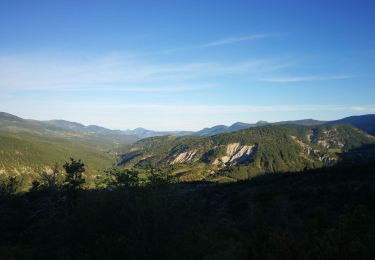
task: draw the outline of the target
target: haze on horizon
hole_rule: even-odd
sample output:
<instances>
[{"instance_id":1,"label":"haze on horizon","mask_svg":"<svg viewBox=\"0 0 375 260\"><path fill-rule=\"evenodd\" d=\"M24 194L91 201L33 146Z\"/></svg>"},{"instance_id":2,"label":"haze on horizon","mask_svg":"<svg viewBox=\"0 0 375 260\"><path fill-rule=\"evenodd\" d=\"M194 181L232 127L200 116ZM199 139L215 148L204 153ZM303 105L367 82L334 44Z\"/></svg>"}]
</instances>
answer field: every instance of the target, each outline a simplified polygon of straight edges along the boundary
<instances>
[{"instance_id":1,"label":"haze on horizon","mask_svg":"<svg viewBox=\"0 0 375 260\"><path fill-rule=\"evenodd\" d=\"M375 89L374 85L375 53L375 3L371 1L144 1L27 1L15 0L0 2L0 110L25 118L44 120L61 119L119 129L142 127L157 130L195 130L218 124L231 124L235 122L278 121L311 118L322 120L331 120L353 115L375 113Z\"/></svg>"}]
</instances>

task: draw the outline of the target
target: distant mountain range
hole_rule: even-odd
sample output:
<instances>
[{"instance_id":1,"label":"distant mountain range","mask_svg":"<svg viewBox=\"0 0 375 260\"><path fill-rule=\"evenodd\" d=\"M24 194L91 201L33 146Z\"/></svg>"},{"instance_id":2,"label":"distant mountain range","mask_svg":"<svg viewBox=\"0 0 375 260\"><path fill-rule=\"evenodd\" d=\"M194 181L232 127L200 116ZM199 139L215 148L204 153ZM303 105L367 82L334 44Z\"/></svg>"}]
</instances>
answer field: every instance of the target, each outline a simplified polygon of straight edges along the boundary
<instances>
[{"instance_id":1,"label":"distant mountain range","mask_svg":"<svg viewBox=\"0 0 375 260\"><path fill-rule=\"evenodd\" d=\"M4 112L0 112L0 131L8 126L14 130L17 128L27 130L44 129L50 132L72 132L85 133L88 135L103 135L119 139L123 143L131 143L137 140L154 136L175 135L179 136L183 135L204 136L209 136L223 133L232 132L248 128L269 125L287 125L291 124L308 126L315 125L327 125L350 124L372 135L375 135L375 114L355 116L352 116L337 120L329 121L324 121L312 119L307 119L275 122L259 121L255 123L249 123L237 122L229 126L223 125L218 125L197 131L157 131L146 129L141 127L131 130L113 130L95 125L90 125L86 126L79 123L62 120L57 120L41 121L24 119Z\"/></svg>"},{"instance_id":2,"label":"distant mountain range","mask_svg":"<svg viewBox=\"0 0 375 260\"><path fill-rule=\"evenodd\" d=\"M103 150L107 150L117 146L120 146L132 143L140 139L138 136L118 130L111 130L103 127L92 125L86 126L79 123L62 120L41 121L25 119L6 113L0 111L0 130L1 132L26 134L37 137L62 139L69 140L73 140L79 143L83 143L88 145L97 147Z\"/></svg>"},{"instance_id":3,"label":"distant mountain range","mask_svg":"<svg viewBox=\"0 0 375 260\"><path fill-rule=\"evenodd\" d=\"M235 123L230 126L223 125L219 125L208 128L205 128L199 131L191 133L191 135L200 136L209 136L224 133L230 132L234 132L239 130L261 126L270 125L301 125L305 126L322 125L329 125L350 124L372 135L375 135L375 115L373 114L368 115L352 116L337 120L329 121L324 121L312 119L308 119L289 121L285 121L275 122L271 123L266 121L259 121L253 124L239 122Z\"/></svg>"},{"instance_id":4,"label":"distant mountain range","mask_svg":"<svg viewBox=\"0 0 375 260\"><path fill-rule=\"evenodd\" d=\"M129 135L133 135L136 136L141 139L149 137L157 136L172 135L189 135L195 133L191 131L158 131L150 130L140 127L133 130L128 130L122 131L125 133Z\"/></svg>"},{"instance_id":5,"label":"distant mountain range","mask_svg":"<svg viewBox=\"0 0 375 260\"><path fill-rule=\"evenodd\" d=\"M349 124L350 124L370 134L375 136L375 115L373 114L368 114L370 115L352 116L337 120L326 122L327 125Z\"/></svg>"},{"instance_id":6,"label":"distant mountain range","mask_svg":"<svg viewBox=\"0 0 375 260\"><path fill-rule=\"evenodd\" d=\"M64 136L74 135L83 138L97 137L110 139L119 144L128 144L140 139L154 136L173 135L188 135L194 133L190 131L157 131L145 129L140 127L133 130L113 130L95 125L90 125L86 126L82 124L64 120L53 120L43 121L24 119L8 113L0 112L0 131L22 132L32 133L38 135L57 136L66 135Z\"/></svg>"},{"instance_id":7,"label":"distant mountain range","mask_svg":"<svg viewBox=\"0 0 375 260\"><path fill-rule=\"evenodd\" d=\"M233 124L229 126L223 125L219 125L208 128L205 128L199 131L192 133L192 135L199 136L209 136L218 134L222 133L238 131L239 130L249 128L266 125L270 123L263 121L257 121L259 122L253 124L238 122Z\"/></svg>"}]
</instances>

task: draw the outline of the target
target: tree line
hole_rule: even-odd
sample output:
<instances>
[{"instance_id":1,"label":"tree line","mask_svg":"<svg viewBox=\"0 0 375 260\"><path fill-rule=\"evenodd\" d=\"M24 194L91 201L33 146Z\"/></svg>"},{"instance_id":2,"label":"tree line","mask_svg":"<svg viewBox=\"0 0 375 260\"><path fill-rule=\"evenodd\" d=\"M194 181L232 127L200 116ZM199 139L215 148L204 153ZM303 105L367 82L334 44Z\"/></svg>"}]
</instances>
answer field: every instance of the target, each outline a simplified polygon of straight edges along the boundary
<instances>
[{"instance_id":1,"label":"tree line","mask_svg":"<svg viewBox=\"0 0 375 260\"><path fill-rule=\"evenodd\" d=\"M43 171L32 181L31 185L30 192L44 191L49 192L66 192L70 194L74 194L83 189L86 182L85 174L86 170L85 163L78 159L70 158L69 161L63 164L63 172L57 163L54 164L50 171ZM165 174L152 168L149 169L149 176L147 180L142 180L139 176L138 170L121 168L115 165L105 170L103 175L97 176L96 183L96 187L100 189L106 189L111 190L124 188L137 187L149 185L156 185L171 182L171 178ZM0 181L0 196L3 197L15 194L21 186L23 181L21 177L9 176L1 180Z\"/></svg>"}]
</instances>

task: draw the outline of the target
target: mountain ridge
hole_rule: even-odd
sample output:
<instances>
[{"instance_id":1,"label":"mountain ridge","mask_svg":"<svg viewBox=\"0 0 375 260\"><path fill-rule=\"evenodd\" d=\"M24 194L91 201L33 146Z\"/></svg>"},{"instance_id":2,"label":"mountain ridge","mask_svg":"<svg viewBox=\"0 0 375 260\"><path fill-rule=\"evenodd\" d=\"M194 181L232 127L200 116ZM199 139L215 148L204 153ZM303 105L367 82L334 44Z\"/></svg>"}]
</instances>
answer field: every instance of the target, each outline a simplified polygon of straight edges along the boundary
<instances>
[{"instance_id":1,"label":"mountain ridge","mask_svg":"<svg viewBox=\"0 0 375 260\"><path fill-rule=\"evenodd\" d=\"M364 114L366 115L356 116L351 116L343 118L338 120L334 120L327 123L327 124L331 125L338 124L350 124L356 127L361 129L366 132L372 135L375 135L375 123L374 125L375 119L375 114Z\"/></svg>"},{"instance_id":2,"label":"mountain ridge","mask_svg":"<svg viewBox=\"0 0 375 260\"><path fill-rule=\"evenodd\" d=\"M76 130L82 132L87 131L91 131L95 133L106 134L112 134L136 137L137 139L141 139L156 136L171 135L175 135L179 136L183 135L206 136L214 135L228 132L232 132L244 129L249 128L267 125L287 125L291 124L311 126L314 125L321 125L325 124L329 125L340 124L351 124L363 130L372 135L375 135L375 114L371 114L347 117L336 120L325 121L313 119L304 119L273 122L269 122L260 120L255 123L236 122L230 125L224 125L224 124L207 127L197 131L172 130L164 131L159 131L147 129L142 127L138 127L134 129L120 130L115 130L96 125L84 125L80 123L59 119L42 121L36 120L26 119L4 112L0 112L0 128L1 126L1 120L5 120L15 122L32 122L36 124L40 124L47 127L58 127L67 130Z\"/></svg>"}]
</instances>

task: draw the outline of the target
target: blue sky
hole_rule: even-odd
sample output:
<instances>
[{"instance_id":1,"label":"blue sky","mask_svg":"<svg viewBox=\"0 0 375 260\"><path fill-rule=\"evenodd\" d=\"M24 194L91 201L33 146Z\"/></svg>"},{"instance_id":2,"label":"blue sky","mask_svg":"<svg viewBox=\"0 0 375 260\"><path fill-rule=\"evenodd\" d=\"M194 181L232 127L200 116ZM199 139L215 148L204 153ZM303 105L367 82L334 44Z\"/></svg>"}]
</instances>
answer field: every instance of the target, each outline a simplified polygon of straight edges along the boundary
<instances>
[{"instance_id":1,"label":"blue sky","mask_svg":"<svg viewBox=\"0 0 375 260\"><path fill-rule=\"evenodd\" d=\"M252 122L260 120L275 121L308 118L328 120L358 114L375 113L375 15L375 1L275 1L176 1L76 1L2 0L0 4L0 110L23 117L44 120L57 118L120 129L143 127L160 130L194 130L217 124L230 124L237 121Z\"/></svg>"}]
</instances>

